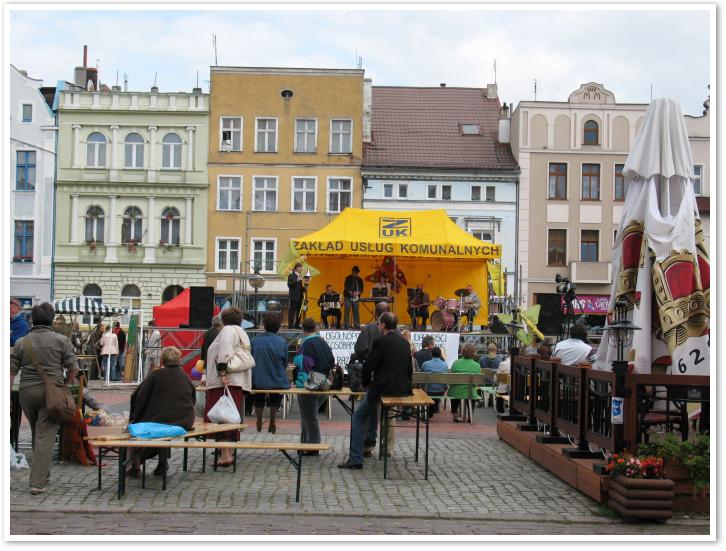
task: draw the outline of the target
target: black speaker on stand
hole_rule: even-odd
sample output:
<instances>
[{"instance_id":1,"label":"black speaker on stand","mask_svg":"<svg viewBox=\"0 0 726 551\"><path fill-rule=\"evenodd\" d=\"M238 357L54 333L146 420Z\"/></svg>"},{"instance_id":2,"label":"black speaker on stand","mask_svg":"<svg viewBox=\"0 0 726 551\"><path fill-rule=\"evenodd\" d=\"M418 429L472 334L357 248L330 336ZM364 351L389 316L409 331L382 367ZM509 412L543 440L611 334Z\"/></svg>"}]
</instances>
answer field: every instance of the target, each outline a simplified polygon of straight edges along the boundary
<instances>
[{"instance_id":1,"label":"black speaker on stand","mask_svg":"<svg viewBox=\"0 0 726 551\"><path fill-rule=\"evenodd\" d=\"M541 332L546 335L559 335L562 321L561 300L561 295L554 293L538 293L536 296L536 303L541 305L539 320L537 325Z\"/></svg>"},{"instance_id":2,"label":"black speaker on stand","mask_svg":"<svg viewBox=\"0 0 726 551\"><path fill-rule=\"evenodd\" d=\"M213 315L214 303L214 288L210 286L208 287L190 287L189 327L197 329L209 329L211 326L211 320Z\"/></svg>"}]
</instances>

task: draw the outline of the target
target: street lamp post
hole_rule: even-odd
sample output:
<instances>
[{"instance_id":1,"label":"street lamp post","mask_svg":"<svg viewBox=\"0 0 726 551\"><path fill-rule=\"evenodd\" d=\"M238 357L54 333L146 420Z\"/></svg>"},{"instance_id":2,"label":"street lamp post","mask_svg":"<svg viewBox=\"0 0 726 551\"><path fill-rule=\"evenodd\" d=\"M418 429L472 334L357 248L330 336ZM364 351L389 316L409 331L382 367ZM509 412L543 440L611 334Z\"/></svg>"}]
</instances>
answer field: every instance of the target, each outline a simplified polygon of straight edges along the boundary
<instances>
[{"instance_id":1,"label":"street lamp post","mask_svg":"<svg viewBox=\"0 0 726 551\"><path fill-rule=\"evenodd\" d=\"M260 273L260 266L255 264L254 268L254 273L248 278L250 284L254 290L254 313L255 327L259 326L258 292L258 290L265 285L265 279Z\"/></svg>"},{"instance_id":2,"label":"street lamp post","mask_svg":"<svg viewBox=\"0 0 726 551\"><path fill-rule=\"evenodd\" d=\"M608 343L617 349L617 359L612 362L612 371L615 375L615 382L611 399L611 421L613 433L615 453L621 453L626 444L623 439L623 428L624 417L623 412L624 398L629 397L629 392L625 387L625 379L627 374L628 362L624 358L624 351L626 347L632 346L634 331L642 329L627 319L627 303L623 301L616 301L614 311L615 316L614 323L603 329L607 332Z\"/></svg>"}]
</instances>

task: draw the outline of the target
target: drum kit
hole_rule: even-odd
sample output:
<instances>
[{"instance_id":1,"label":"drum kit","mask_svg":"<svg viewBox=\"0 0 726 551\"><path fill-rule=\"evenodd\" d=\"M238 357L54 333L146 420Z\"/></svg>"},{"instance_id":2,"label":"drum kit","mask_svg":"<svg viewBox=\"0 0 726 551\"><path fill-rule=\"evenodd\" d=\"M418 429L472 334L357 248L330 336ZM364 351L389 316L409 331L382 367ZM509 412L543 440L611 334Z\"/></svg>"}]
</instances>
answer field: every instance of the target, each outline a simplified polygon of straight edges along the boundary
<instances>
[{"instance_id":1,"label":"drum kit","mask_svg":"<svg viewBox=\"0 0 726 551\"><path fill-rule=\"evenodd\" d=\"M467 309L463 305L463 298L471 293L465 288L461 288L454 292L459 298L446 299L440 295L433 301L433 305L438 309L431 314L430 319L432 330L447 332L458 330L461 316L467 313Z\"/></svg>"}]
</instances>

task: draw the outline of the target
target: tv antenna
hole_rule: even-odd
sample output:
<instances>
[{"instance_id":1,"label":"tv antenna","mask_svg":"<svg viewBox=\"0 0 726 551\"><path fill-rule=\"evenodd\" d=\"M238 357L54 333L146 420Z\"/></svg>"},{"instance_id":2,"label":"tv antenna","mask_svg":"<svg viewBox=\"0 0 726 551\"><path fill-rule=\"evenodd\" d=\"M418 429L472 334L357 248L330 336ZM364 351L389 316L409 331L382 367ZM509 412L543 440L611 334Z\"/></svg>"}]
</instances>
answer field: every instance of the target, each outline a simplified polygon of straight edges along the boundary
<instances>
[{"instance_id":1,"label":"tv antenna","mask_svg":"<svg viewBox=\"0 0 726 551\"><path fill-rule=\"evenodd\" d=\"M198 89L199 85L199 70L197 70L196 73L196 86Z\"/></svg>"},{"instance_id":2,"label":"tv antenna","mask_svg":"<svg viewBox=\"0 0 726 551\"><path fill-rule=\"evenodd\" d=\"M497 72L496 59L494 59L493 62L494 81L495 84L497 84Z\"/></svg>"},{"instance_id":3,"label":"tv antenna","mask_svg":"<svg viewBox=\"0 0 726 551\"><path fill-rule=\"evenodd\" d=\"M156 71L155 74L153 86L156 87L157 85L157 77L158 73Z\"/></svg>"},{"instance_id":4,"label":"tv antenna","mask_svg":"<svg viewBox=\"0 0 726 551\"><path fill-rule=\"evenodd\" d=\"M124 92L128 91L128 74L126 73L124 73Z\"/></svg>"},{"instance_id":5,"label":"tv antenna","mask_svg":"<svg viewBox=\"0 0 726 551\"><path fill-rule=\"evenodd\" d=\"M356 63L356 68L359 70L363 69L362 68L362 57L358 55L358 53L357 48L355 53Z\"/></svg>"},{"instance_id":6,"label":"tv antenna","mask_svg":"<svg viewBox=\"0 0 726 551\"><path fill-rule=\"evenodd\" d=\"M115 85L118 86L119 71L117 69L116 74L116 78Z\"/></svg>"},{"instance_id":7,"label":"tv antenna","mask_svg":"<svg viewBox=\"0 0 726 551\"><path fill-rule=\"evenodd\" d=\"M217 43L216 34L212 34L212 43L214 51L214 63L216 67L218 65L217 54Z\"/></svg>"},{"instance_id":8,"label":"tv antenna","mask_svg":"<svg viewBox=\"0 0 726 551\"><path fill-rule=\"evenodd\" d=\"M534 101L538 100L537 99L537 80L535 77L534 82Z\"/></svg>"}]
</instances>

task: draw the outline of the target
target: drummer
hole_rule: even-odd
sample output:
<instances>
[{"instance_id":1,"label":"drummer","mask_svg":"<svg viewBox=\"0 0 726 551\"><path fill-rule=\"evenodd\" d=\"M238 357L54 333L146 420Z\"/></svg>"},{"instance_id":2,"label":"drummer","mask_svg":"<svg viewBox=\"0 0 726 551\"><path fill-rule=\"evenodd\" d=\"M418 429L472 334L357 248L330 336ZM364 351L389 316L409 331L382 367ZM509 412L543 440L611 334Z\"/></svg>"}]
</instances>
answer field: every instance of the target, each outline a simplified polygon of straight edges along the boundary
<instances>
[{"instance_id":1,"label":"drummer","mask_svg":"<svg viewBox=\"0 0 726 551\"><path fill-rule=\"evenodd\" d=\"M465 289L461 289L457 291L461 297L461 310L460 308L461 315L467 315L467 322L466 326L469 332L473 331L473 321L478 311L481 307L481 301L480 299L474 290L472 285L468 284Z\"/></svg>"},{"instance_id":2,"label":"drummer","mask_svg":"<svg viewBox=\"0 0 726 551\"><path fill-rule=\"evenodd\" d=\"M328 316L334 316L336 320L336 329L340 329L341 316L340 299L340 294L333 290L333 285L329 284L325 288L325 292L321 294L318 301L318 305L321 310L321 321L322 319L324 329L329 329Z\"/></svg>"}]
</instances>

